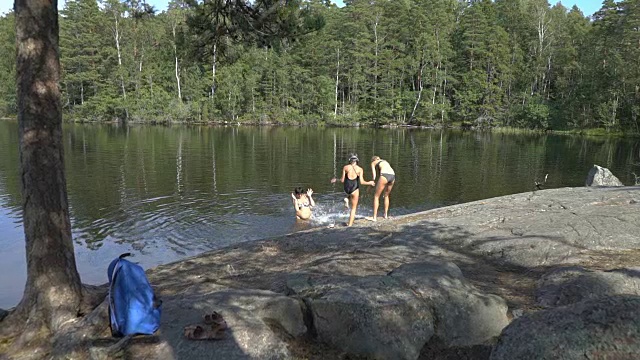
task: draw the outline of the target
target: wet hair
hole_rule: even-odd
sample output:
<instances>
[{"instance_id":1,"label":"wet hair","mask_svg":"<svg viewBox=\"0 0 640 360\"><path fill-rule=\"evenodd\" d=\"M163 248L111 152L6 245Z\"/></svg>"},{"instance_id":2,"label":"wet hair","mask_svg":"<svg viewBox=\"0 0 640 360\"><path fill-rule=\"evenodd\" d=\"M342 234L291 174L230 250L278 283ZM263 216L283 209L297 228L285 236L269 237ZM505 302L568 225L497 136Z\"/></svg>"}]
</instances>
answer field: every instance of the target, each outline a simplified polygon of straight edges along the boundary
<instances>
[{"instance_id":1,"label":"wet hair","mask_svg":"<svg viewBox=\"0 0 640 360\"><path fill-rule=\"evenodd\" d=\"M357 154L351 154L348 161L350 163L355 163L353 162L357 163L359 162L359 158L358 158Z\"/></svg>"},{"instance_id":2,"label":"wet hair","mask_svg":"<svg viewBox=\"0 0 640 360\"><path fill-rule=\"evenodd\" d=\"M304 194L304 189L301 187L297 187L294 189L294 193L296 197L298 197L303 194Z\"/></svg>"},{"instance_id":3,"label":"wet hair","mask_svg":"<svg viewBox=\"0 0 640 360\"><path fill-rule=\"evenodd\" d=\"M378 156L373 156L371 160L371 162L377 161L382 159Z\"/></svg>"}]
</instances>

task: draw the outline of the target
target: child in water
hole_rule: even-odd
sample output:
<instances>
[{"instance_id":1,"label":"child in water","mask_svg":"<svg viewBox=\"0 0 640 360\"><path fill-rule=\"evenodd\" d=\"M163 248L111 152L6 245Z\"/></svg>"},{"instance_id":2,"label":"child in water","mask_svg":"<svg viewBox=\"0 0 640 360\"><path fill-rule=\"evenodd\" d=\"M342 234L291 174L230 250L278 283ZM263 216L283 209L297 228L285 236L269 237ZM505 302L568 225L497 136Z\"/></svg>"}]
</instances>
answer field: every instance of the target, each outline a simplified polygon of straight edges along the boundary
<instances>
[{"instance_id":1,"label":"child in water","mask_svg":"<svg viewBox=\"0 0 640 360\"><path fill-rule=\"evenodd\" d=\"M306 194L302 187L296 187L293 193L291 193L295 213L297 219L306 220L310 219L311 215L312 215L311 208L315 206L315 203L312 197L313 191L312 189L307 189Z\"/></svg>"}]
</instances>

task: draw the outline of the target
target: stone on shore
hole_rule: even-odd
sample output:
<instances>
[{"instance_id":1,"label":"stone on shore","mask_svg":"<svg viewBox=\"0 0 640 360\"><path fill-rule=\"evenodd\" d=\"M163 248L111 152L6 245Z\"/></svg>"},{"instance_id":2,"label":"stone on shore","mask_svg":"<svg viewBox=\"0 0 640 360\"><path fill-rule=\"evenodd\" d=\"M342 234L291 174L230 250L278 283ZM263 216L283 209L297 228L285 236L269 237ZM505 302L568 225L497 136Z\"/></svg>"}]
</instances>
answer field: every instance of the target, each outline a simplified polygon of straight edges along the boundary
<instances>
[{"instance_id":1,"label":"stone on shore","mask_svg":"<svg viewBox=\"0 0 640 360\"><path fill-rule=\"evenodd\" d=\"M595 165L590 169L586 181L586 186L624 186L624 185L609 169Z\"/></svg>"},{"instance_id":2,"label":"stone on shore","mask_svg":"<svg viewBox=\"0 0 640 360\"><path fill-rule=\"evenodd\" d=\"M541 306L552 307L566 305L589 299L593 299L605 296L626 294L633 295L640 295L640 269L620 269L609 271L592 271L579 266L560 268L553 270L542 277L536 294L536 300Z\"/></svg>"},{"instance_id":3,"label":"stone on shore","mask_svg":"<svg viewBox=\"0 0 640 360\"><path fill-rule=\"evenodd\" d=\"M1 321L7 316L9 312L3 309L0 309L0 321Z\"/></svg>"},{"instance_id":4,"label":"stone on shore","mask_svg":"<svg viewBox=\"0 0 640 360\"><path fill-rule=\"evenodd\" d=\"M434 333L431 309L426 303L392 276L337 276L305 282L303 276L296 275L288 284L291 291L304 298L311 311L315 330L319 340L348 354L375 359L417 359L422 348Z\"/></svg>"},{"instance_id":5,"label":"stone on shore","mask_svg":"<svg viewBox=\"0 0 640 360\"><path fill-rule=\"evenodd\" d=\"M408 286L426 300L434 308L435 325L435 334L447 347L462 347L482 344L499 335L509 322L507 315L508 308L506 302L500 297L495 295L482 293L462 276L462 272L454 263L440 260L430 260L425 262L406 264L392 271L390 275Z\"/></svg>"},{"instance_id":6,"label":"stone on shore","mask_svg":"<svg viewBox=\"0 0 640 360\"><path fill-rule=\"evenodd\" d=\"M167 299L163 302L162 332L161 337L166 339L174 350L176 359L288 359L293 358L286 342L280 332L285 332L285 336L296 337L306 333L303 315L303 305L300 300L264 290L240 289L223 289L213 292L194 295L188 293L179 298ZM183 337L183 327L192 324L202 324L202 315L216 310L224 317L229 327L225 339L212 341L195 341Z\"/></svg>"},{"instance_id":7,"label":"stone on shore","mask_svg":"<svg viewBox=\"0 0 640 360\"><path fill-rule=\"evenodd\" d=\"M571 305L537 312L525 315L513 321L503 332L491 355L490 360L560 359L567 360L602 359L637 359L640 352L640 297L631 295L619 295L584 301Z\"/></svg>"}]
</instances>

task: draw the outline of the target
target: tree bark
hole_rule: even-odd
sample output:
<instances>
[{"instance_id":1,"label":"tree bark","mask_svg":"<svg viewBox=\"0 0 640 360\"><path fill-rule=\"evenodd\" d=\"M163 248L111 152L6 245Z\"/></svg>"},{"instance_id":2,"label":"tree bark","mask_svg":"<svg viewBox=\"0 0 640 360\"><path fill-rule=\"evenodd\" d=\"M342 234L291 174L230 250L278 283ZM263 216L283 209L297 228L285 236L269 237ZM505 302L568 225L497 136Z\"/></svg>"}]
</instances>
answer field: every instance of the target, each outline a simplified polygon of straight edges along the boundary
<instances>
[{"instance_id":1,"label":"tree bark","mask_svg":"<svg viewBox=\"0 0 640 360\"><path fill-rule=\"evenodd\" d=\"M15 0L16 26L18 117L19 124L21 189L27 263L27 281L23 297L15 312L29 315L29 319L40 318L52 333L59 329L64 323L78 317L82 296L80 277L77 271L71 234L63 155L61 102L59 86L60 68L57 0Z\"/></svg>"}]
</instances>

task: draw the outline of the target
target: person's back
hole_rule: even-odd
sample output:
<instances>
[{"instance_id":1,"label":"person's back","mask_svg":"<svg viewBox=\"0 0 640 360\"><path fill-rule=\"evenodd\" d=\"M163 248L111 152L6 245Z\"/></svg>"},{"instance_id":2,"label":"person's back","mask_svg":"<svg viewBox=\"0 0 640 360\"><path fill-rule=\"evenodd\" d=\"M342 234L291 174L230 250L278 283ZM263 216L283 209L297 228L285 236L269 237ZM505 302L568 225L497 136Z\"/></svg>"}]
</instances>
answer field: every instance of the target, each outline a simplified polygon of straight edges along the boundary
<instances>
[{"instance_id":1,"label":"person's back","mask_svg":"<svg viewBox=\"0 0 640 360\"><path fill-rule=\"evenodd\" d=\"M351 209L349 220L346 226L351 226L354 222L359 196L359 190L360 184L364 184L373 186L374 182L368 182L364 181L363 169L358 164L358 157L354 153L349 159L348 164L343 167L341 181L344 185L344 190L348 197L344 198L346 207ZM337 178L333 178L330 182L335 182Z\"/></svg>"},{"instance_id":2,"label":"person's back","mask_svg":"<svg viewBox=\"0 0 640 360\"><path fill-rule=\"evenodd\" d=\"M371 168L374 181L377 179L376 189L374 197L374 203L373 208L374 212L372 217L368 218L369 220L376 221L379 204L379 197L384 193L384 218L388 218L389 200L390 194L396 181L396 177L395 172L387 160L382 159L378 156L373 156L371 162Z\"/></svg>"}]
</instances>

